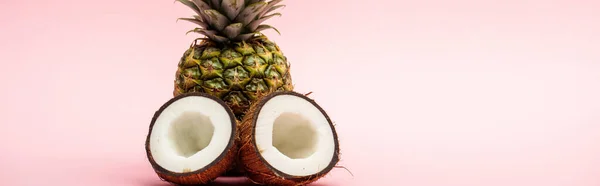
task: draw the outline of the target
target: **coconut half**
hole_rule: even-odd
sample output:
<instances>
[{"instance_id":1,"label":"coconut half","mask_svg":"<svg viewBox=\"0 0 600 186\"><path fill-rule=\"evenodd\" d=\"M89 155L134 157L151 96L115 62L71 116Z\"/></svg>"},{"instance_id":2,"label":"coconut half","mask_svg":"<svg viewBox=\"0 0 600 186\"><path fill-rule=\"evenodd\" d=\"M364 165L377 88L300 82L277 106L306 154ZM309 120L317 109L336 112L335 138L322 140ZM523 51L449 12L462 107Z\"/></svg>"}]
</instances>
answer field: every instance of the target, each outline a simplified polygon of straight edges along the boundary
<instances>
[{"instance_id":1,"label":"coconut half","mask_svg":"<svg viewBox=\"0 0 600 186\"><path fill-rule=\"evenodd\" d=\"M304 95L289 91L280 91L265 96L250 108L241 125L241 138L240 159L248 177L253 181L260 184L275 185L304 185L315 181L327 174L339 162L339 146L336 131L326 112L316 103Z\"/></svg>"},{"instance_id":2,"label":"coconut half","mask_svg":"<svg viewBox=\"0 0 600 186\"><path fill-rule=\"evenodd\" d=\"M173 98L164 104L155 114L152 120L146 142L146 148L147 156L153 168L160 178L171 183L182 184L204 184L212 181L231 168L238 148L235 144L236 132L236 121L234 115L224 102L217 98L203 93L194 92L180 95Z\"/></svg>"}]
</instances>

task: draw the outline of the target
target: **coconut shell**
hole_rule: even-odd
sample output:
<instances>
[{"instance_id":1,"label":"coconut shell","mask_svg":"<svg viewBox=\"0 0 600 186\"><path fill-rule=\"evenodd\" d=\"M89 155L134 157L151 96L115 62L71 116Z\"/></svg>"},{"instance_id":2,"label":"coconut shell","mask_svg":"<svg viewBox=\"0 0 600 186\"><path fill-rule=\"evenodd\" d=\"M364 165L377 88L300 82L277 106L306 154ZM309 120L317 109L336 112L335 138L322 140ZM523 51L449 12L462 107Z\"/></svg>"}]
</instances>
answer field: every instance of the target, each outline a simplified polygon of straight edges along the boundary
<instances>
[{"instance_id":1,"label":"coconut shell","mask_svg":"<svg viewBox=\"0 0 600 186\"><path fill-rule=\"evenodd\" d=\"M171 99L162 106L154 115L151 122L145 144L145 146L147 157L157 175L163 180L171 183L183 185L190 185L205 184L211 182L232 168L237 156L239 147L236 142L239 140L238 134L237 121L233 113L224 102L217 98L204 93L194 92L179 95ZM184 173L178 173L167 170L156 163L151 154L150 138L153 127L157 119L164 109L165 109L174 102L189 96L202 96L216 101L224 107L229 115L231 121L232 133L226 149L212 162L208 165L198 170Z\"/></svg>"},{"instance_id":2,"label":"coconut shell","mask_svg":"<svg viewBox=\"0 0 600 186\"><path fill-rule=\"evenodd\" d=\"M243 177L245 176L245 172L242 166L241 167L241 162L240 158L238 154L236 154L230 168L225 173L220 176L223 177ZM235 143L236 147L234 148L239 149L240 147L241 141L239 130L238 132L236 136ZM237 128L238 130L240 129L241 121L237 120Z\"/></svg>"},{"instance_id":3,"label":"coconut shell","mask_svg":"<svg viewBox=\"0 0 600 186\"><path fill-rule=\"evenodd\" d=\"M240 152L239 150L241 164L245 171L248 178L255 183L269 185L306 185L316 181L330 172L339 161L339 145L336 132L332 122L323 109L311 99L302 94L291 91L282 91L269 94L262 98L251 106L245 117L243 118L240 129L241 141ZM260 154L258 150L255 138L255 128L257 119L262 106L269 100L274 97L281 95L291 95L303 98L308 101L321 111L321 112L326 118L332 130L335 144L334 151L334 155L329 165L324 169L316 174L305 176L295 176L286 174L278 170L269 164Z\"/></svg>"}]
</instances>

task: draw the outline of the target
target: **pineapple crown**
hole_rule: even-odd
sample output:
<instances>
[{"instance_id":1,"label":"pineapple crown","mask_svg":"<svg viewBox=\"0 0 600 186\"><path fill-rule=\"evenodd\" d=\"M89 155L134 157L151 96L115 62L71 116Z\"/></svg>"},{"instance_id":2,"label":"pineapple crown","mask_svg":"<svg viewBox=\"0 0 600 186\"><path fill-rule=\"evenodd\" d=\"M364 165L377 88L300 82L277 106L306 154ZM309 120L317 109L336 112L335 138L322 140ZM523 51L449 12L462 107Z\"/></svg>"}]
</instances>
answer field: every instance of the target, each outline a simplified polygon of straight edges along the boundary
<instances>
[{"instance_id":1,"label":"pineapple crown","mask_svg":"<svg viewBox=\"0 0 600 186\"><path fill-rule=\"evenodd\" d=\"M283 0L196 0L176 0L187 6L197 13L191 18L180 18L177 20L186 20L201 26L189 31L185 34L193 32L206 36L210 40L221 43L226 43L232 41L245 41L260 33L261 30L272 29L279 33L277 29L269 25L261 24L268 19L277 16L281 16L280 13L270 13L277 9L286 5L276 5Z\"/></svg>"}]
</instances>

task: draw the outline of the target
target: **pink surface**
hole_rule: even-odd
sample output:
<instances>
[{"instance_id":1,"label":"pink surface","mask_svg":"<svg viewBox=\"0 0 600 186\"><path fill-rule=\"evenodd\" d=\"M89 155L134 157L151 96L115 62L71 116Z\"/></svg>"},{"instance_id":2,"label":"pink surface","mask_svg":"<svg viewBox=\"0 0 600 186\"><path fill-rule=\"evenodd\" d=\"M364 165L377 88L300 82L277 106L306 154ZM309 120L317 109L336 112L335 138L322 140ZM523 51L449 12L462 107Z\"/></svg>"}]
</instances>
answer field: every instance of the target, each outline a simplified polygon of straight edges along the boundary
<instances>
[{"instance_id":1,"label":"pink surface","mask_svg":"<svg viewBox=\"0 0 600 186\"><path fill-rule=\"evenodd\" d=\"M284 33L280 36L271 31L265 32L281 46L291 63L294 82L299 92L314 92L311 97L327 110L337 126L343 151L341 165L347 167L355 176L342 169L336 169L315 185L506 186L600 186L600 21L599 3L595 1L569 1L513 0L498 2L470 0L447 1L437 0L416 1L288 0L284 15L269 22ZM153 172L144 154L144 141L152 114L170 97L177 60L196 35L183 35L192 25L185 22L174 23L176 18L188 16L193 13L180 4L173 4L171 0L157 1L77 1L73 0L31 1L1 0L0 5L0 116L0 185L15 186L61 185L116 186L165 186Z\"/></svg>"}]
</instances>

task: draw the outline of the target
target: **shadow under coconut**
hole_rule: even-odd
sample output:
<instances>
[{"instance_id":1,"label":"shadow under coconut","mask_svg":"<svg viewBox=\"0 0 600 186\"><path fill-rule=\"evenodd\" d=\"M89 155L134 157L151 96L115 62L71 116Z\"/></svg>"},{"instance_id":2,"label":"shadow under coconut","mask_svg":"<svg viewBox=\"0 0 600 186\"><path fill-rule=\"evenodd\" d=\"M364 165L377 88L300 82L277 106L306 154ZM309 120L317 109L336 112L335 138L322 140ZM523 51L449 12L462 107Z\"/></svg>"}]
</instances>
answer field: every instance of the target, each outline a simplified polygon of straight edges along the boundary
<instances>
[{"instance_id":1,"label":"shadow under coconut","mask_svg":"<svg viewBox=\"0 0 600 186\"><path fill-rule=\"evenodd\" d=\"M246 178L242 177L222 177L224 178L219 178L212 183L207 185L208 186L258 186L258 184L255 184ZM331 185L316 182L316 183L309 184L308 186L329 186Z\"/></svg>"},{"instance_id":2,"label":"shadow under coconut","mask_svg":"<svg viewBox=\"0 0 600 186\"><path fill-rule=\"evenodd\" d=\"M258 184L255 184L250 181L246 178L242 177L223 177L216 179L214 182L207 184L201 186L258 186ZM159 180L157 180L150 183L144 184L144 186L185 186L183 185L178 185L163 181ZM309 184L309 186L330 186L330 185L322 183L311 183L313 184Z\"/></svg>"},{"instance_id":3,"label":"shadow under coconut","mask_svg":"<svg viewBox=\"0 0 600 186\"><path fill-rule=\"evenodd\" d=\"M225 177L224 178L220 178L216 179L214 182L207 184L201 186L255 186L258 184L255 184L243 177ZM189 186L187 185L180 185L174 184L164 181L158 179L151 182L145 183L144 186Z\"/></svg>"},{"instance_id":4,"label":"shadow under coconut","mask_svg":"<svg viewBox=\"0 0 600 186\"><path fill-rule=\"evenodd\" d=\"M255 186L258 184L255 184L250 181L246 178L242 177L222 177L217 179L212 183L208 184L208 186Z\"/></svg>"}]
</instances>

